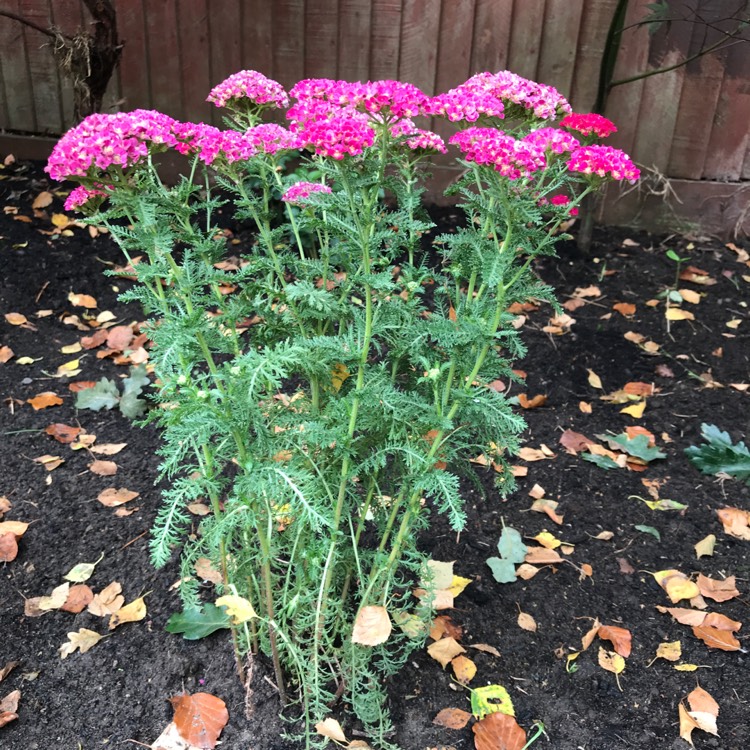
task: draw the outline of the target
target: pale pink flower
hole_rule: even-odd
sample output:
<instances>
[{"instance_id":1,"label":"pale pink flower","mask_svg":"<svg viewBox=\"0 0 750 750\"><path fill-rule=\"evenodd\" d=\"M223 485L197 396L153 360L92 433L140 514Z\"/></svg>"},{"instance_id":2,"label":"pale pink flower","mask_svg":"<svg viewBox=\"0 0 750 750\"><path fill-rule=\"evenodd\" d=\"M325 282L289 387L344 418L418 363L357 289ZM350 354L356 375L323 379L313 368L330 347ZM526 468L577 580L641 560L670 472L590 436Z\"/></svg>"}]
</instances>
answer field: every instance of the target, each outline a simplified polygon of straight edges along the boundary
<instances>
[{"instance_id":1,"label":"pale pink flower","mask_svg":"<svg viewBox=\"0 0 750 750\"><path fill-rule=\"evenodd\" d=\"M281 200L291 204L301 204L313 194L317 193L330 194L332 191L330 187L324 184L301 181L290 186L283 194Z\"/></svg>"},{"instance_id":2,"label":"pale pink flower","mask_svg":"<svg viewBox=\"0 0 750 750\"><path fill-rule=\"evenodd\" d=\"M242 70L230 76L212 89L206 101L213 103L218 107L224 107L231 102L246 99L257 105L266 107L283 108L288 106L289 98L283 87L277 82L256 71L248 70Z\"/></svg>"}]
</instances>

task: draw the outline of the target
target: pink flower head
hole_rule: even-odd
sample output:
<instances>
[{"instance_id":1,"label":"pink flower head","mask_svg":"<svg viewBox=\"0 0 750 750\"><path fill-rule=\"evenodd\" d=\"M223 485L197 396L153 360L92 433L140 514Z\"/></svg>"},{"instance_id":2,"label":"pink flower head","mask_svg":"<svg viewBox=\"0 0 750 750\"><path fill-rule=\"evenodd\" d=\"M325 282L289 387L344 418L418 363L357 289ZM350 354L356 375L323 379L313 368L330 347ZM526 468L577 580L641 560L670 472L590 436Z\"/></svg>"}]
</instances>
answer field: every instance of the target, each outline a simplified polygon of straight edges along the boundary
<instances>
[{"instance_id":1,"label":"pink flower head","mask_svg":"<svg viewBox=\"0 0 750 750\"><path fill-rule=\"evenodd\" d=\"M556 194L549 199L549 203L555 206L563 207L569 205L571 201L568 195L562 194ZM571 216L577 216L580 210L576 207L572 207L567 213Z\"/></svg>"},{"instance_id":2,"label":"pink flower head","mask_svg":"<svg viewBox=\"0 0 750 750\"><path fill-rule=\"evenodd\" d=\"M499 97L468 82L445 93L436 96L429 100L425 107L425 111L430 114L446 117L450 122L461 121L474 122L481 116L503 118L505 106Z\"/></svg>"},{"instance_id":3,"label":"pink flower head","mask_svg":"<svg viewBox=\"0 0 750 750\"><path fill-rule=\"evenodd\" d=\"M255 104L266 107L283 108L289 105L289 98L283 87L277 82L256 71L248 70L243 70L232 75L212 89L206 101L213 103L218 107L225 107L229 103L237 100L246 99Z\"/></svg>"},{"instance_id":4,"label":"pink flower head","mask_svg":"<svg viewBox=\"0 0 750 750\"><path fill-rule=\"evenodd\" d=\"M560 123L561 126L578 132L585 136L594 135L600 138L604 138L617 131L616 125L608 119L598 114L584 114L572 113L563 118Z\"/></svg>"},{"instance_id":5,"label":"pink flower head","mask_svg":"<svg viewBox=\"0 0 750 750\"><path fill-rule=\"evenodd\" d=\"M301 204L313 194L318 193L330 194L332 191L330 187L324 184L301 181L294 184L287 189L282 196L281 200L291 204Z\"/></svg>"},{"instance_id":6,"label":"pink flower head","mask_svg":"<svg viewBox=\"0 0 750 750\"><path fill-rule=\"evenodd\" d=\"M538 145L545 149L557 154L561 154L565 152L569 152L580 146L580 142L572 135L564 131L549 127L534 130L523 138L525 142Z\"/></svg>"},{"instance_id":7,"label":"pink flower head","mask_svg":"<svg viewBox=\"0 0 750 750\"><path fill-rule=\"evenodd\" d=\"M302 145L319 155L341 160L347 155L354 156L362 154L365 149L373 145L375 138L375 133L364 115L353 110L342 110L338 112L328 112L327 116L308 120L296 131Z\"/></svg>"},{"instance_id":8,"label":"pink flower head","mask_svg":"<svg viewBox=\"0 0 750 750\"><path fill-rule=\"evenodd\" d=\"M394 123L390 129L391 135L397 138L407 136L403 141L408 148L417 151L421 150L430 151L435 151L441 153L447 153L447 149L443 140L439 135L431 131L417 128L411 119L405 118Z\"/></svg>"},{"instance_id":9,"label":"pink flower head","mask_svg":"<svg viewBox=\"0 0 750 750\"><path fill-rule=\"evenodd\" d=\"M160 113L147 110L136 110L130 113L94 114L84 119L81 123L64 134L55 146L45 169L54 180L62 180L69 177L86 177L92 169L104 171L112 165L125 169L142 161L147 156L150 147L173 146L177 144L172 130L177 121Z\"/></svg>"},{"instance_id":10,"label":"pink flower head","mask_svg":"<svg viewBox=\"0 0 750 750\"><path fill-rule=\"evenodd\" d=\"M269 154L274 154L280 151L287 150L295 150L301 148L301 142L298 136L287 129L279 125L271 123L257 125L251 128L246 131L245 136L253 142L257 151Z\"/></svg>"},{"instance_id":11,"label":"pink flower head","mask_svg":"<svg viewBox=\"0 0 750 750\"><path fill-rule=\"evenodd\" d=\"M85 205L91 198L98 196L106 196L107 194L104 190L88 188L82 185L80 185L72 190L68 196L64 204L64 210L69 211L78 209Z\"/></svg>"},{"instance_id":12,"label":"pink flower head","mask_svg":"<svg viewBox=\"0 0 750 750\"><path fill-rule=\"evenodd\" d=\"M450 142L464 152L467 161L483 164L493 165L494 169L511 180L529 176L533 173L544 168L546 164L543 146L516 139L502 131L491 128L471 127L452 136Z\"/></svg>"},{"instance_id":13,"label":"pink flower head","mask_svg":"<svg viewBox=\"0 0 750 750\"><path fill-rule=\"evenodd\" d=\"M616 180L626 180L631 183L635 183L640 175L640 171L625 153L621 150L599 145L580 147L572 152L567 164L569 171L605 178L609 176Z\"/></svg>"}]
</instances>

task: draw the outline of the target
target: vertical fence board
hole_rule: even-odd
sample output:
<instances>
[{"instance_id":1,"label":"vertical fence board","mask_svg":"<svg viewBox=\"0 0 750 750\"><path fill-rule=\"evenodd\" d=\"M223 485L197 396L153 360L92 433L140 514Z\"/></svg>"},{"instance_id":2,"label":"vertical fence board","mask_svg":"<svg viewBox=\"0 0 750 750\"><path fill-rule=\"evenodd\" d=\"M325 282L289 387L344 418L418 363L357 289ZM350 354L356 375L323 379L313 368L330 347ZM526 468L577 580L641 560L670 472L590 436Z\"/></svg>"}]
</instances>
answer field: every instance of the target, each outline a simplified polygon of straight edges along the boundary
<instances>
[{"instance_id":1,"label":"vertical fence board","mask_svg":"<svg viewBox=\"0 0 750 750\"><path fill-rule=\"evenodd\" d=\"M402 80L412 83L431 96L434 92L440 18L441 0L404 0L401 33L401 47L398 76Z\"/></svg>"},{"instance_id":2,"label":"vertical fence board","mask_svg":"<svg viewBox=\"0 0 750 750\"><path fill-rule=\"evenodd\" d=\"M338 65L339 21L338 3L334 0L306 0L305 7L305 41L304 78L339 78Z\"/></svg>"},{"instance_id":3,"label":"vertical fence board","mask_svg":"<svg viewBox=\"0 0 750 750\"><path fill-rule=\"evenodd\" d=\"M374 80L387 79L394 79L398 77L402 18L402 0L372 0L372 20L370 32L370 48L369 77Z\"/></svg>"},{"instance_id":4,"label":"vertical fence board","mask_svg":"<svg viewBox=\"0 0 750 750\"><path fill-rule=\"evenodd\" d=\"M0 62L3 70L5 95L8 111L7 128L15 130L37 132L30 75L27 61L26 40L23 27L20 23L7 18L0 18ZM19 14L23 13L21 3L8 0L6 6L9 11Z\"/></svg>"},{"instance_id":5,"label":"vertical fence board","mask_svg":"<svg viewBox=\"0 0 750 750\"><path fill-rule=\"evenodd\" d=\"M575 111L590 112L596 100L600 67L608 30L612 20L617 0L590 0L584 3L578 40L578 47L570 97L570 101Z\"/></svg>"},{"instance_id":6,"label":"vertical fence board","mask_svg":"<svg viewBox=\"0 0 750 750\"><path fill-rule=\"evenodd\" d=\"M72 36L83 29L84 18L82 13L80 0L55 0L51 4L51 21L64 34ZM74 125L74 107L73 88L71 80L58 69L57 76L60 98L62 125L62 131Z\"/></svg>"},{"instance_id":7,"label":"vertical fence board","mask_svg":"<svg viewBox=\"0 0 750 750\"><path fill-rule=\"evenodd\" d=\"M369 75L370 49L370 33L372 6L371 0L339 0L338 73L338 77L345 80L367 80Z\"/></svg>"},{"instance_id":8,"label":"vertical fence board","mask_svg":"<svg viewBox=\"0 0 750 750\"><path fill-rule=\"evenodd\" d=\"M618 132L608 139L609 144L623 149L628 153L632 153L637 129L640 99L644 80L639 80L616 87L611 90L604 113L617 124ZM628 78L644 71L648 65L649 37L646 27L627 29L623 34L619 53L613 76L614 81ZM629 26L641 19L648 13L647 5L651 0L631 0L625 20L625 26Z\"/></svg>"},{"instance_id":9,"label":"vertical fence board","mask_svg":"<svg viewBox=\"0 0 750 750\"><path fill-rule=\"evenodd\" d=\"M476 0L474 19L473 39L470 69L471 73L486 72L497 72L507 68L508 62L513 6L513 0Z\"/></svg>"},{"instance_id":10,"label":"vertical fence board","mask_svg":"<svg viewBox=\"0 0 750 750\"><path fill-rule=\"evenodd\" d=\"M536 80L537 70L543 29L545 24L545 0L516 0L514 4L508 68L512 72L529 79Z\"/></svg>"},{"instance_id":11,"label":"vertical fence board","mask_svg":"<svg viewBox=\"0 0 750 750\"><path fill-rule=\"evenodd\" d=\"M218 82L210 79L208 62L210 49L207 0L177 0L177 30L179 46L180 75L182 90L182 117L189 121L208 121L211 117L212 105L207 104L205 100L211 88Z\"/></svg>"},{"instance_id":12,"label":"vertical fence board","mask_svg":"<svg viewBox=\"0 0 750 750\"><path fill-rule=\"evenodd\" d=\"M576 56L584 3L583 0L547 0L536 80L555 87L567 98L571 96L572 81L576 64Z\"/></svg>"},{"instance_id":13,"label":"vertical fence board","mask_svg":"<svg viewBox=\"0 0 750 750\"><path fill-rule=\"evenodd\" d=\"M273 62L274 78L288 88L304 77L305 49L305 5L304 0L275 0L273 7L274 42L273 51Z\"/></svg>"},{"instance_id":14,"label":"vertical fence board","mask_svg":"<svg viewBox=\"0 0 750 750\"><path fill-rule=\"evenodd\" d=\"M709 54L698 61L698 70L692 69L687 70L680 100L678 117L671 144L668 171L670 177L693 179L700 179L703 175L703 169L710 140L713 121L722 85L724 66L719 58Z\"/></svg>"},{"instance_id":15,"label":"vertical fence board","mask_svg":"<svg viewBox=\"0 0 750 750\"><path fill-rule=\"evenodd\" d=\"M746 150L742 171L741 176L741 180L750 180L750 141Z\"/></svg>"},{"instance_id":16,"label":"vertical fence board","mask_svg":"<svg viewBox=\"0 0 750 750\"><path fill-rule=\"evenodd\" d=\"M120 80L124 109L149 108L153 107L150 92L150 70L144 8L140 0L115 0L119 36L124 42L120 66Z\"/></svg>"},{"instance_id":17,"label":"vertical fence board","mask_svg":"<svg viewBox=\"0 0 750 750\"><path fill-rule=\"evenodd\" d=\"M184 118L182 98L182 77L176 0L150 0L145 18L150 71L151 91L152 100L160 111L178 119ZM186 51L186 57L194 53Z\"/></svg>"},{"instance_id":18,"label":"vertical fence board","mask_svg":"<svg viewBox=\"0 0 750 750\"><path fill-rule=\"evenodd\" d=\"M269 77L273 77L273 18L270 4L264 0L245 0L242 4L242 68L258 71Z\"/></svg>"}]
</instances>

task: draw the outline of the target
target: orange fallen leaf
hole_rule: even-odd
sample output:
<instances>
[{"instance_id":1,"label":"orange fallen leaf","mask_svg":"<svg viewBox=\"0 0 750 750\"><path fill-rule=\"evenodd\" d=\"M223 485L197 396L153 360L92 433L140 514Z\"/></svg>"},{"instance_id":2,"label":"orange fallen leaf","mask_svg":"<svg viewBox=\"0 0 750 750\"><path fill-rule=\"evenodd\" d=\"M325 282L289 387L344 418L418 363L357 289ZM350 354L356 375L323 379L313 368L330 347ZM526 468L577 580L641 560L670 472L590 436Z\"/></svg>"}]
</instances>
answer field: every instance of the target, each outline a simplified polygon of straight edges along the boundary
<instances>
[{"instance_id":1,"label":"orange fallen leaf","mask_svg":"<svg viewBox=\"0 0 750 750\"><path fill-rule=\"evenodd\" d=\"M735 576L730 576L723 580L718 580L699 574L698 578L696 582L700 590L701 595L719 602L727 601L740 595L735 584Z\"/></svg>"},{"instance_id":2,"label":"orange fallen leaf","mask_svg":"<svg viewBox=\"0 0 750 750\"><path fill-rule=\"evenodd\" d=\"M559 525L562 525L564 517L556 512L559 503L545 498L539 498L533 503L530 510L537 512L545 513L552 521Z\"/></svg>"},{"instance_id":3,"label":"orange fallen leaf","mask_svg":"<svg viewBox=\"0 0 750 750\"><path fill-rule=\"evenodd\" d=\"M214 748L223 729L228 722L229 716L225 703L217 697L207 693L198 693L191 695L186 693L169 699L175 710L173 721L180 735L191 744L206 750Z\"/></svg>"},{"instance_id":4,"label":"orange fallen leaf","mask_svg":"<svg viewBox=\"0 0 750 750\"><path fill-rule=\"evenodd\" d=\"M373 646L385 643L392 632L392 625L385 606L364 606L358 613L354 623L352 634L352 642L360 645Z\"/></svg>"},{"instance_id":5,"label":"orange fallen leaf","mask_svg":"<svg viewBox=\"0 0 750 750\"><path fill-rule=\"evenodd\" d=\"M91 472L100 476L113 476L117 471L117 465L114 461L96 460L87 466Z\"/></svg>"},{"instance_id":6,"label":"orange fallen leaf","mask_svg":"<svg viewBox=\"0 0 750 750\"><path fill-rule=\"evenodd\" d=\"M750 512L732 507L726 507L717 510L717 514L723 525L724 531L731 536L748 541L750 541Z\"/></svg>"},{"instance_id":7,"label":"orange fallen leaf","mask_svg":"<svg viewBox=\"0 0 750 750\"><path fill-rule=\"evenodd\" d=\"M7 322L11 325L19 326L27 323L27 319L25 315L14 312L6 313L4 316Z\"/></svg>"},{"instance_id":8,"label":"orange fallen leaf","mask_svg":"<svg viewBox=\"0 0 750 750\"><path fill-rule=\"evenodd\" d=\"M449 616L445 615L435 617L430 630L429 637L435 640L439 640L446 635L449 636L457 641L460 640L463 634L463 629L454 623Z\"/></svg>"},{"instance_id":9,"label":"orange fallen leaf","mask_svg":"<svg viewBox=\"0 0 750 750\"><path fill-rule=\"evenodd\" d=\"M9 346L4 345L0 347L0 363L5 363L12 359L15 353Z\"/></svg>"},{"instance_id":10,"label":"orange fallen leaf","mask_svg":"<svg viewBox=\"0 0 750 750\"><path fill-rule=\"evenodd\" d=\"M18 718L17 710L21 695L20 690L14 690L3 698L0 702L0 727L2 727Z\"/></svg>"},{"instance_id":11,"label":"orange fallen leaf","mask_svg":"<svg viewBox=\"0 0 750 750\"><path fill-rule=\"evenodd\" d=\"M535 565L540 565L561 563L563 561L560 555L555 550L547 549L543 547L529 547L523 562Z\"/></svg>"},{"instance_id":12,"label":"orange fallen leaf","mask_svg":"<svg viewBox=\"0 0 750 750\"><path fill-rule=\"evenodd\" d=\"M94 597L92 590L85 584L78 584L70 587L66 601L60 608L61 611L77 614L81 612L90 604Z\"/></svg>"},{"instance_id":13,"label":"orange fallen leaf","mask_svg":"<svg viewBox=\"0 0 750 750\"><path fill-rule=\"evenodd\" d=\"M497 711L489 714L473 725L472 730L475 736L475 750L522 750L526 744L526 733L518 724L513 716Z\"/></svg>"},{"instance_id":14,"label":"orange fallen leaf","mask_svg":"<svg viewBox=\"0 0 750 750\"><path fill-rule=\"evenodd\" d=\"M80 427L75 427L59 423L52 423L43 431L48 435L52 437L59 442L65 444L73 442L82 430Z\"/></svg>"},{"instance_id":15,"label":"orange fallen leaf","mask_svg":"<svg viewBox=\"0 0 750 750\"><path fill-rule=\"evenodd\" d=\"M0 536L0 562L11 562L17 557L18 551L18 544L16 536L11 533L2 533Z\"/></svg>"},{"instance_id":16,"label":"orange fallen leaf","mask_svg":"<svg viewBox=\"0 0 750 750\"><path fill-rule=\"evenodd\" d=\"M580 452L588 450L593 441L589 440L586 436L569 429L566 429L559 438L559 442L569 454L576 455Z\"/></svg>"},{"instance_id":17,"label":"orange fallen leaf","mask_svg":"<svg viewBox=\"0 0 750 750\"><path fill-rule=\"evenodd\" d=\"M518 397L519 405L525 409L534 409L543 406L547 400L547 396L543 394L538 394L530 399L525 394L521 393Z\"/></svg>"},{"instance_id":18,"label":"orange fallen leaf","mask_svg":"<svg viewBox=\"0 0 750 750\"><path fill-rule=\"evenodd\" d=\"M31 399L27 399L27 403L31 405L35 411L41 410L53 406L62 404L63 400L53 392L42 392Z\"/></svg>"},{"instance_id":19,"label":"orange fallen leaf","mask_svg":"<svg viewBox=\"0 0 750 750\"><path fill-rule=\"evenodd\" d=\"M92 296L84 294L78 294L71 292L68 296L68 300L72 305L89 309L93 309L97 307L97 301Z\"/></svg>"},{"instance_id":20,"label":"orange fallen leaf","mask_svg":"<svg viewBox=\"0 0 750 750\"><path fill-rule=\"evenodd\" d=\"M726 651L737 651L741 649L740 643L729 630L723 630L703 624L698 626L693 626L693 634L705 643L708 647Z\"/></svg>"},{"instance_id":21,"label":"orange fallen leaf","mask_svg":"<svg viewBox=\"0 0 750 750\"><path fill-rule=\"evenodd\" d=\"M465 649L452 637L444 637L427 647L427 651L429 655L440 663L444 669L454 658L460 654L465 653Z\"/></svg>"},{"instance_id":22,"label":"orange fallen leaf","mask_svg":"<svg viewBox=\"0 0 750 750\"><path fill-rule=\"evenodd\" d=\"M115 581L110 584L104 589L93 597L87 608L88 612L96 616L105 616L110 615L122 608L124 602L124 598L121 594L122 588L120 583Z\"/></svg>"},{"instance_id":23,"label":"orange fallen leaf","mask_svg":"<svg viewBox=\"0 0 750 750\"><path fill-rule=\"evenodd\" d=\"M108 349L116 351L124 351L130 344L134 337L133 329L129 326L115 326L108 330L106 338L106 344Z\"/></svg>"},{"instance_id":24,"label":"orange fallen leaf","mask_svg":"<svg viewBox=\"0 0 750 750\"><path fill-rule=\"evenodd\" d=\"M618 312L625 317L631 317L635 314L636 310L636 306L634 304L621 302L613 305L613 309Z\"/></svg>"},{"instance_id":25,"label":"orange fallen leaf","mask_svg":"<svg viewBox=\"0 0 750 750\"><path fill-rule=\"evenodd\" d=\"M625 658L629 657L632 649L632 636L629 630L621 627L602 625L598 631L598 637L605 640L612 642L615 652Z\"/></svg>"},{"instance_id":26,"label":"orange fallen leaf","mask_svg":"<svg viewBox=\"0 0 750 750\"><path fill-rule=\"evenodd\" d=\"M471 717L469 712L456 708L444 708L434 718L432 723L436 725L452 729L461 729L465 727Z\"/></svg>"},{"instance_id":27,"label":"orange fallen leaf","mask_svg":"<svg viewBox=\"0 0 750 750\"><path fill-rule=\"evenodd\" d=\"M116 507L132 500L139 496L138 492L131 491L125 488L116 488L112 487L104 490L99 494L97 498L99 502L108 507Z\"/></svg>"},{"instance_id":28,"label":"orange fallen leaf","mask_svg":"<svg viewBox=\"0 0 750 750\"><path fill-rule=\"evenodd\" d=\"M477 670L476 664L472 660L467 657L462 655L459 655L451 660L451 664L456 680L463 685L467 685L473 678L476 674Z\"/></svg>"}]
</instances>

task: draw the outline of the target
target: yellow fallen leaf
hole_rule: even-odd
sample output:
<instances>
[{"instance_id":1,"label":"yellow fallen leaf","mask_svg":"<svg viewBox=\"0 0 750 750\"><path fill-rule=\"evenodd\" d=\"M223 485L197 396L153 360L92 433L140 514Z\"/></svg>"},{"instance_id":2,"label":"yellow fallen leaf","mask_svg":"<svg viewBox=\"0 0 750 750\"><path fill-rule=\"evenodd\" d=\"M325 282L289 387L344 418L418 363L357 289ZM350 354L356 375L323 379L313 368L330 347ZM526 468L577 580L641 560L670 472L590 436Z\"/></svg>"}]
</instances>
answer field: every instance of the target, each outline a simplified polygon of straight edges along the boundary
<instances>
[{"instance_id":1,"label":"yellow fallen leaf","mask_svg":"<svg viewBox=\"0 0 750 750\"><path fill-rule=\"evenodd\" d=\"M427 651L429 655L440 663L444 669L457 655L465 653L465 649L452 637L444 637L427 647Z\"/></svg>"},{"instance_id":2,"label":"yellow fallen leaf","mask_svg":"<svg viewBox=\"0 0 750 750\"><path fill-rule=\"evenodd\" d=\"M601 647L599 648L598 661L599 665L604 669L618 675L624 671L625 667L625 659L620 655L614 652L607 651L607 650Z\"/></svg>"},{"instance_id":3,"label":"yellow fallen leaf","mask_svg":"<svg viewBox=\"0 0 750 750\"><path fill-rule=\"evenodd\" d=\"M385 607L370 605L360 609L355 620L352 633L352 642L360 645L373 646L384 643L390 635L392 630L391 622Z\"/></svg>"},{"instance_id":4,"label":"yellow fallen leaf","mask_svg":"<svg viewBox=\"0 0 750 750\"><path fill-rule=\"evenodd\" d=\"M685 599L691 599L701 594L699 586L678 570L670 569L668 570L660 571L653 574L655 579L668 595L673 604Z\"/></svg>"},{"instance_id":5,"label":"yellow fallen leaf","mask_svg":"<svg viewBox=\"0 0 750 750\"><path fill-rule=\"evenodd\" d=\"M532 538L544 547L548 549L557 549L563 543L549 532L543 531Z\"/></svg>"},{"instance_id":6,"label":"yellow fallen leaf","mask_svg":"<svg viewBox=\"0 0 750 750\"><path fill-rule=\"evenodd\" d=\"M657 659L664 659L668 661L678 661L681 657L681 643L679 640L672 642L663 642L659 644L656 654L652 663Z\"/></svg>"},{"instance_id":7,"label":"yellow fallen leaf","mask_svg":"<svg viewBox=\"0 0 750 750\"><path fill-rule=\"evenodd\" d=\"M333 718L329 717L315 725L315 731L319 734L327 738L332 739L337 742L348 743L348 742L341 726L338 721Z\"/></svg>"},{"instance_id":8,"label":"yellow fallen leaf","mask_svg":"<svg viewBox=\"0 0 750 750\"><path fill-rule=\"evenodd\" d=\"M49 596L41 596L37 605L39 610L47 611L60 609L66 602L69 594L70 584L66 582L55 588Z\"/></svg>"},{"instance_id":9,"label":"yellow fallen leaf","mask_svg":"<svg viewBox=\"0 0 750 750\"><path fill-rule=\"evenodd\" d=\"M602 381L598 375L591 369L587 368L588 376L588 383L593 387L599 389L603 389Z\"/></svg>"},{"instance_id":10,"label":"yellow fallen leaf","mask_svg":"<svg viewBox=\"0 0 750 750\"><path fill-rule=\"evenodd\" d=\"M644 400L626 407L620 410L620 414L621 413L627 414L635 418L642 418L646 405L646 401Z\"/></svg>"},{"instance_id":11,"label":"yellow fallen leaf","mask_svg":"<svg viewBox=\"0 0 750 750\"><path fill-rule=\"evenodd\" d=\"M676 665L672 668L677 671L692 672L697 670L700 666L693 664L688 663L684 664Z\"/></svg>"},{"instance_id":12,"label":"yellow fallen leaf","mask_svg":"<svg viewBox=\"0 0 750 750\"><path fill-rule=\"evenodd\" d=\"M72 354L80 352L82 349L81 343L77 342L71 345L63 346L59 351L64 354Z\"/></svg>"},{"instance_id":13,"label":"yellow fallen leaf","mask_svg":"<svg viewBox=\"0 0 750 750\"><path fill-rule=\"evenodd\" d=\"M537 624L532 616L524 612L520 612L518 616L517 623L519 627L525 630L532 632L537 632Z\"/></svg>"},{"instance_id":14,"label":"yellow fallen leaf","mask_svg":"<svg viewBox=\"0 0 750 750\"><path fill-rule=\"evenodd\" d=\"M665 318L670 321L691 320L695 320L695 316L692 312L676 307L670 307L665 310Z\"/></svg>"},{"instance_id":15,"label":"yellow fallen leaf","mask_svg":"<svg viewBox=\"0 0 750 750\"><path fill-rule=\"evenodd\" d=\"M65 659L69 655L78 650L82 653L86 652L99 642L104 636L85 628L82 628L77 631L67 633L69 641L65 643L58 649L61 659Z\"/></svg>"},{"instance_id":16,"label":"yellow fallen leaf","mask_svg":"<svg viewBox=\"0 0 750 750\"><path fill-rule=\"evenodd\" d=\"M238 595L225 595L217 599L215 603L216 607L225 607L227 613L230 617L233 624L238 625L257 617L257 615L250 601Z\"/></svg>"},{"instance_id":17,"label":"yellow fallen leaf","mask_svg":"<svg viewBox=\"0 0 750 750\"><path fill-rule=\"evenodd\" d=\"M129 604L120 608L116 612L111 615L108 627L111 631L123 623L140 621L145 618L147 611L146 606L144 601L144 597L140 597Z\"/></svg>"},{"instance_id":18,"label":"yellow fallen leaf","mask_svg":"<svg viewBox=\"0 0 750 750\"><path fill-rule=\"evenodd\" d=\"M472 579L466 578L455 575L452 578L451 585L447 589L454 598L461 594L468 585L472 583Z\"/></svg>"},{"instance_id":19,"label":"yellow fallen leaf","mask_svg":"<svg viewBox=\"0 0 750 750\"><path fill-rule=\"evenodd\" d=\"M466 686L473 678L476 674L477 670L475 663L470 659L462 655L459 655L451 660L451 665L457 681Z\"/></svg>"}]
</instances>

